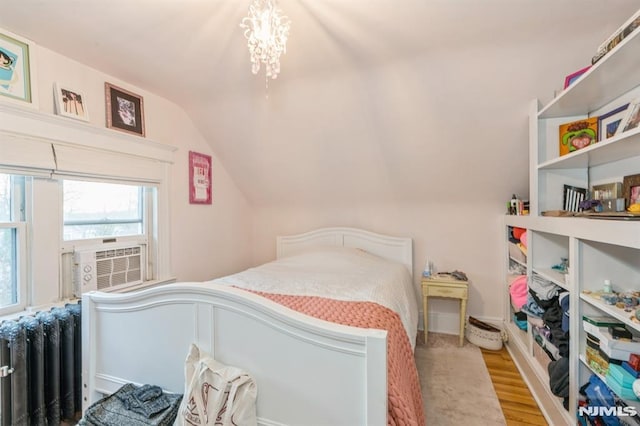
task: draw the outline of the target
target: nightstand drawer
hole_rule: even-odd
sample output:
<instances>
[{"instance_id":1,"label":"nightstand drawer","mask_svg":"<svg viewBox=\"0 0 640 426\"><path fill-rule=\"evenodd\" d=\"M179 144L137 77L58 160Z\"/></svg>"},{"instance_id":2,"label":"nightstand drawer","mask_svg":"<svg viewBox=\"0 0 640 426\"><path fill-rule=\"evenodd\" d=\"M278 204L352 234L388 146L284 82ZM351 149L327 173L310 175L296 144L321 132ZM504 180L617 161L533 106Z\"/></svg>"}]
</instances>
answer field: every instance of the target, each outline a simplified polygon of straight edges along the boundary
<instances>
[{"instance_id":1,"label":"nightstand drawer","mask_svg":"<svg viewBox=\"0 0 640 426\"><path fill-rule=\"evenodd\" d=\"M468 290L467 290L466 286L464 287L440 286L436 284L434 285L429 285L422 289L427 291L427 296L448 297L453 298L466 299Z\"/></svg>"}]
</instances>

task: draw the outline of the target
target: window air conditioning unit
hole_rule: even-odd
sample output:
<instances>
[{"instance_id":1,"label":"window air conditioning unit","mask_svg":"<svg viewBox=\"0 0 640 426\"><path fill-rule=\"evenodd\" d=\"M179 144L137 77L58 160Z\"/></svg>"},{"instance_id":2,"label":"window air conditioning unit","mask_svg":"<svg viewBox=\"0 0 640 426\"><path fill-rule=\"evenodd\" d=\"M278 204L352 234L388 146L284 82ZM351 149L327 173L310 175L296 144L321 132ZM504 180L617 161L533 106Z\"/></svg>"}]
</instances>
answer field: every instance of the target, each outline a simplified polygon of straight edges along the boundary
<instances>
[{"instance_id":1,"label":"window air conditioning unit","mask_svg":"<svg viewBox=\"0 0 640 426\"><path fill-rule=\"evenodd\" d=\"M106 248L101 248L89 250L83 249L74 252L74 289L77 296L85 292L97 290L105 291L118 289L142 283L145 276L146 254L144 245L137 245L128 247Z\"/></svg>"}]
</instances>

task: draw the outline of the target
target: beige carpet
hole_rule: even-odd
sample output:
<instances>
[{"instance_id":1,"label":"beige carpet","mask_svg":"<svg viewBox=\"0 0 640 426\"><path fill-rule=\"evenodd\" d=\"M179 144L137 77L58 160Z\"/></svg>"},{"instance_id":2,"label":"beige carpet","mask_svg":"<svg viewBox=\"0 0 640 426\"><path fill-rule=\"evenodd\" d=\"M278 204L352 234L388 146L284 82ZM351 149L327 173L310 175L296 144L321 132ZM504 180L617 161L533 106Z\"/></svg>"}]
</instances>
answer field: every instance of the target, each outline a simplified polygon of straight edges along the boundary
<instances>
[{"instance_id":1,"label":"beige carpet","mask_svg":"<svg viewBox=\"0 0 640 426\"><path fill-rule=\"evenodd\" d=\"M458 336L429 333L428 345L418 344L414 352L419 374L425 410L426 422L428 426L453 426L479 424L484 426L507 425L501 409L480 349L466 340L462 347L458 346Z\"/></svg>"}]
</instances>

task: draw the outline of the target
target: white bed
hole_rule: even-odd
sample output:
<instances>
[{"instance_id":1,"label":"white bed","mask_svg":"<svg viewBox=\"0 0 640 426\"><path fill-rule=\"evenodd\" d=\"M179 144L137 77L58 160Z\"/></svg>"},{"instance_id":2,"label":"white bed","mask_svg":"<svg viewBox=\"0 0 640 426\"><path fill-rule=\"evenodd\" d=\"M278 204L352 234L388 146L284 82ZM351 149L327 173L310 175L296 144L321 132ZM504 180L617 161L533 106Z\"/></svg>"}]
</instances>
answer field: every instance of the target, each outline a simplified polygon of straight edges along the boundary
<instances>
[{"instance_id":1,"label":"white bed","mask_svg":"<svg viewBox=\"0 0 640 426\"><path fill-rule=\"evenodd\" d=\"M191 342L213 355L218 361L243 368L254 377L258 386L257 414L259 425L382 425L387 423L387 331L343 326L302 314L251 292L237 288L256 270L250 271L205 283L178 283L121 295L94 292L83 295L83 350L84 409L102 396L113 392L126 382L159 384L168 391L182 393L184 389L183 364ZM372 254L404 266L409 277L412 270L412 244L410 239L390 237L351 228L328 228L290 237L277 237L277 257L288 262L313 247L323 247L323 251L331 253L327 245L366 250L359 254L365 263ZM403 302L372 299L383 305L399 303L399 315L413 345L417 325L417 308L402 307ZM323 296L315 293L326 282L320 279L310 296ZM276 283L277 271L268 287L273 290ZM358 300L367 290L347 298ZM280 264L270 264L272 269Z\"/></svg>"}]
</instances>

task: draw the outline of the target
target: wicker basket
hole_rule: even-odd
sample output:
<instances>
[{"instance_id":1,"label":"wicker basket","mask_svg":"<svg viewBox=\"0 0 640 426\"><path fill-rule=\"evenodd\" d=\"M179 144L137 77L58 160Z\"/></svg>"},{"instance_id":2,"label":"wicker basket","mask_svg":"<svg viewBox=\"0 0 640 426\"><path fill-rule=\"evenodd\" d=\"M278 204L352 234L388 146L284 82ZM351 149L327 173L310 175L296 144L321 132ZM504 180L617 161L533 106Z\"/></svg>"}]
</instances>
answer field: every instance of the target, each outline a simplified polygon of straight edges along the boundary
<instances>
[{"instance_id":1,"label":"wicker basket","mask_svg":"<svg viewBox=\"0 0 640 426\"><path fill-rule=\"evenodd\" d=\"M482 348L493 350L500 350L507 339L507 334L503 331L489 324L483 322L472 317L469 317L466 326L466 337L468 341Z\"/></svg>"}]
</instances>

